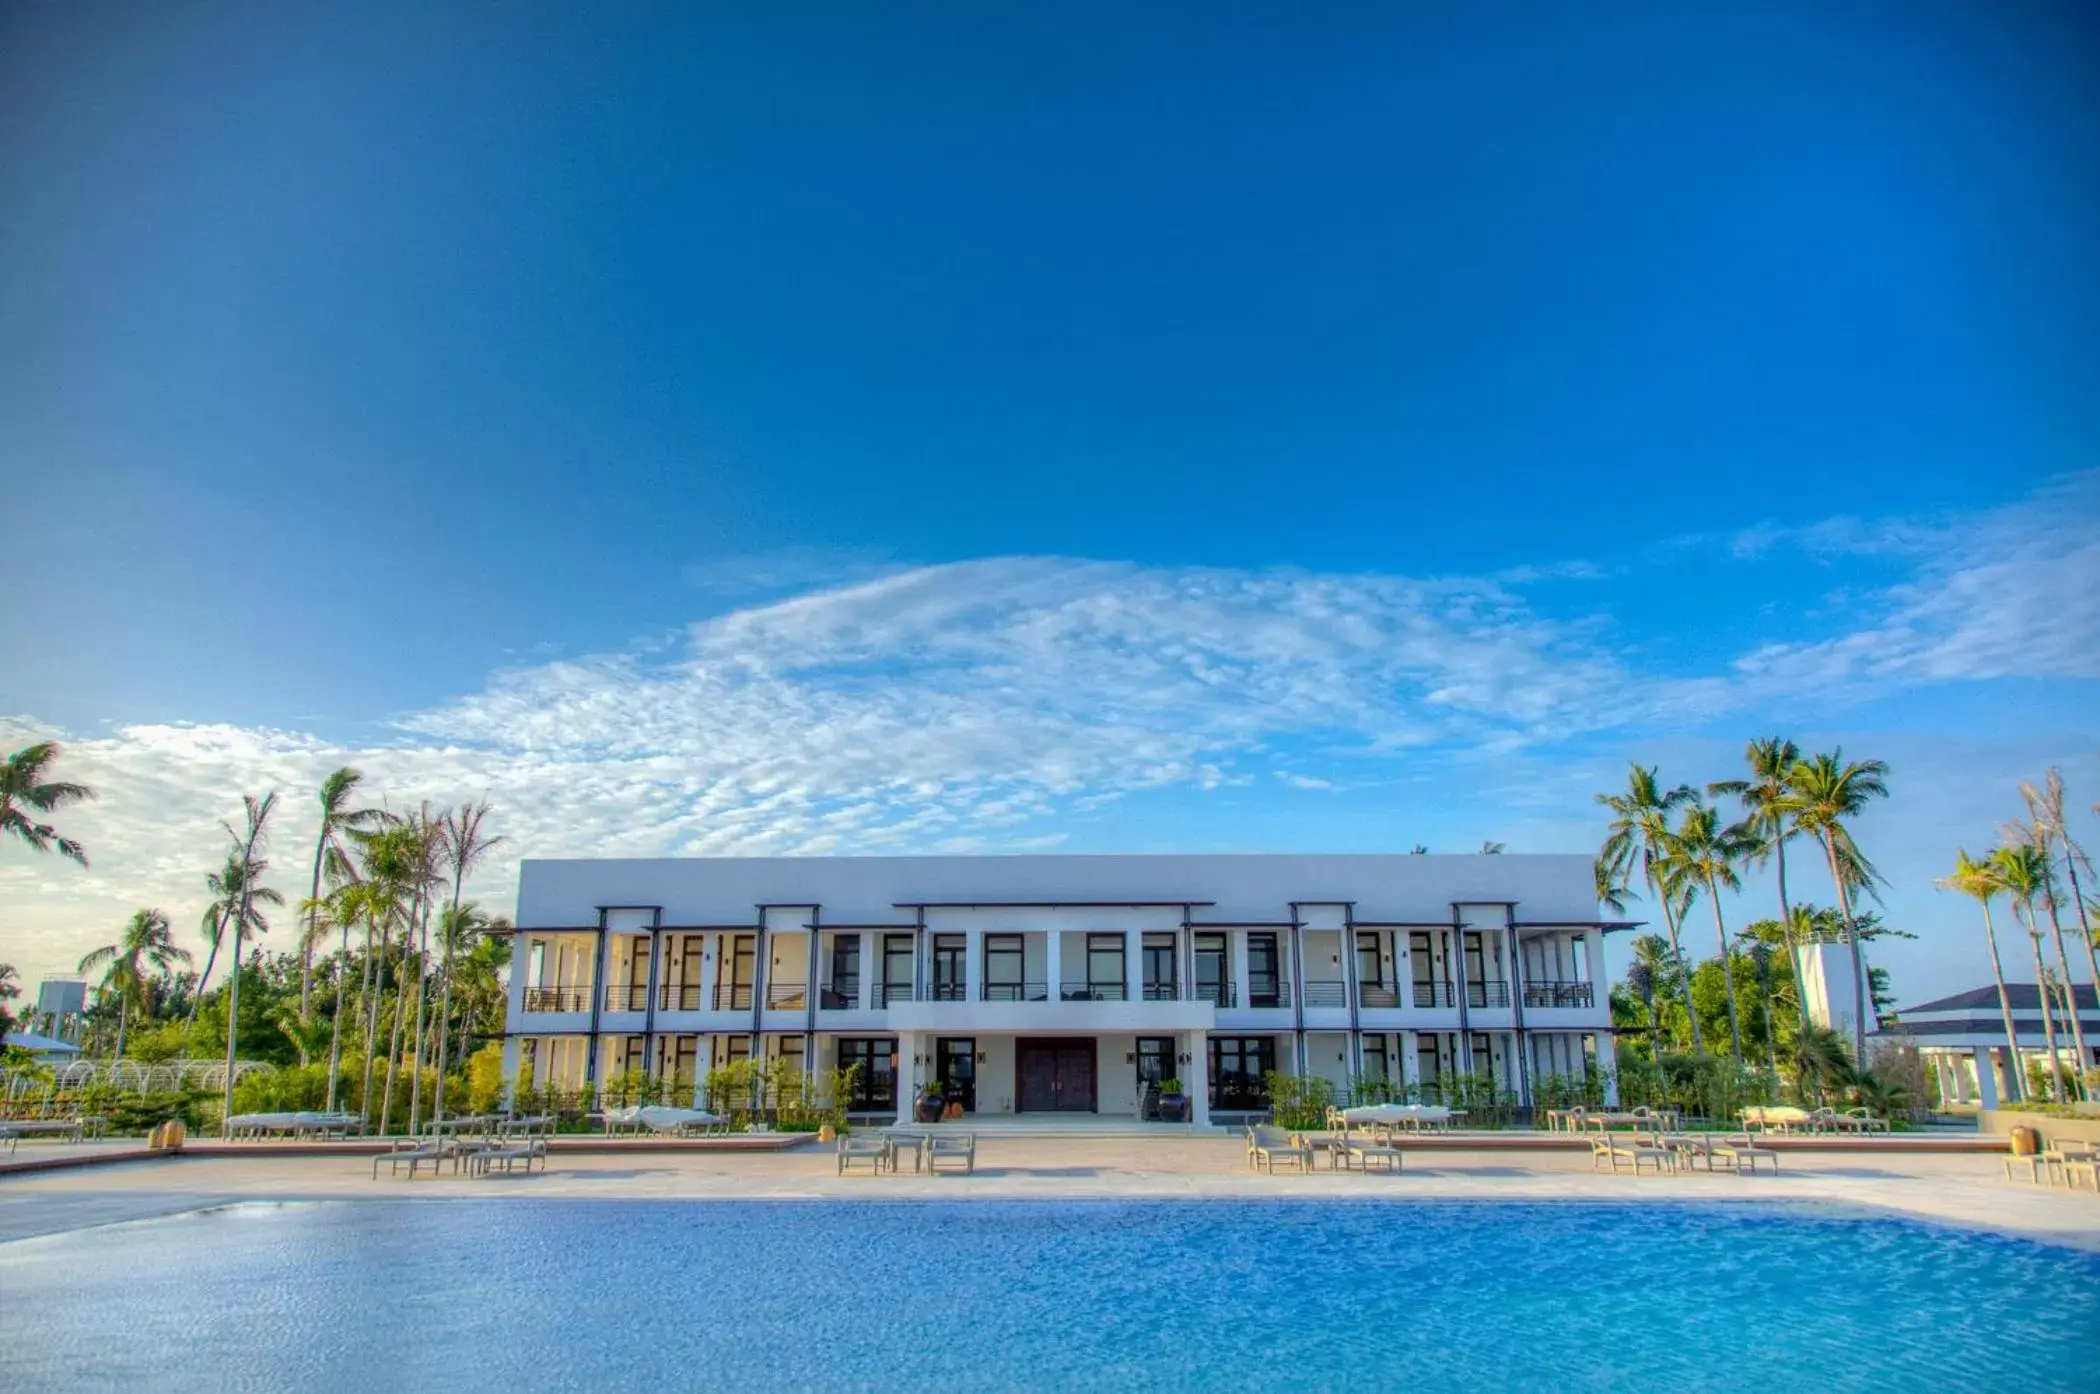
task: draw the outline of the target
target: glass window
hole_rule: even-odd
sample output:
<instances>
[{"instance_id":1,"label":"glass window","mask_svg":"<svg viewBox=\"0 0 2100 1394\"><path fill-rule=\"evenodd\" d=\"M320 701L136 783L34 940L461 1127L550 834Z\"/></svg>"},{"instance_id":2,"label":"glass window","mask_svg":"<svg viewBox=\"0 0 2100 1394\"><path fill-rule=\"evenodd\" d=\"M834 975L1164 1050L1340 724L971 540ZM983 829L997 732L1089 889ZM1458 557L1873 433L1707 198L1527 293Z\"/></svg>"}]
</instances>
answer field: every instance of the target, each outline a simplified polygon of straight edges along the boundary
<instances>
[{"instance_id":1,"label":"glass window","mask_svg":"<svg viewBox=\"0 0 2100 1394\"><path fill-rule=\"evenodd\" d=\"M858 1004L860 984L861 939L859 935L841 935L834 938L830 974L831 997L822 1004L834 1008L849 1008Z\"/></svg>"},{"instance_id":2,"label":"glass window","mask_svg":"<svg viewBox=\"0 0 2100 1394\"><path fill-rule=\"evenodd\" d=\"M1096 999L1119 1000L1125 995L1125 938L1122 934L1090 933L1086 941L1087 974L1085 987L1089 997Z\"/></svg>"},{"instance_id":3,"label":"glass window","mask_svg":"<svg viewBox=\"0 0 2100 1394\"><path fill-rule=\"evenodd\" d=\"M966 994L966 963L967 945L965 936L943 934L934 937L932 947L932 999L939 1001L963 1000Z\"/></svg>"},{"instance_id":4,"label":"glass window","mask_svg":"<svg viewBox=\"0 0 2100 1394\"><path fill-rule=\"evenodd\" d=\"M1274 1007L1280 1005L1282 986L1277 935L1273 933L1248 934L1248 1006L1253 1007Z\"/></svg>"},{"instance_id":5,"label":"glass window","mask_svg":"<svg viewBox=\"0 0 2100 1394\"><path fill-rule=\"evenodd\" d=\"M1365 1036L1363 1043L1363 1076L1367 1079L1383 1080L1389 1078L1388 1067L1387 1042L1384 1034Z\"/></svg>"},{"instance_id":6,"label":"glass window","mask_svg":"<svg viewBox=\"0 0 2100 1394\"><path fill-rule=\"evenodd\" d=\"M1217 1006L1229 1006L1226 935L1214 934L1196 934L1193 938L1193 950L1196 999L1210 1002Z\"/></svg>"},{"instance_id":7,"label":"glass window","mask_svg":"<svg viewBox=\"0 0 2100 1394\"><path fill-rule=\"evenodd\" d=\"M1019 934L992 934L985 937L984 994L986 1000L1016 1001L1024 997L1025 938Z\"/></svg>"},{"instance_id":8,"label":"glass window","mask_svg":"<svg viewBox=\"0 0 2100 1394\"><path fill-rule=\"evenodd\" d=\"M1374 932L1362 932L1357 935L1358 957L1358 979L1360 986L1383 986L1383 965L1379 935Z\"/></svg>"}]
</instances>

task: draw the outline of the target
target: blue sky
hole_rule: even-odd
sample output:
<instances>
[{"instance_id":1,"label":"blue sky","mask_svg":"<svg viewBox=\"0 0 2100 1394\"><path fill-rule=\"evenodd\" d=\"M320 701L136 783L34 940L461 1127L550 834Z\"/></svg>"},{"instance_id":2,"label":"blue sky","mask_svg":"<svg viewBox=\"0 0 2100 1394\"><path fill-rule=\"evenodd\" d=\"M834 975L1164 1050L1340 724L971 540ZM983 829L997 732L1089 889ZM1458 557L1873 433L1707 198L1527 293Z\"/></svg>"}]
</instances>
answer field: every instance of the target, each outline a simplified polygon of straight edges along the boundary
<instances>
[{"instance_id":1,"label":"blue sky","mask_svg":"<svg viewBox=\"0 0 2100 1394\"><path fill-rule=\"evenodd\" d=\"M1981 972L1965 917L1922 888L1960 839L1980 845L2052 762L2093 800L2100 374L2100 28L2087 6L1977 4L1535 13L1472 8L1325 15L921 12L373 5L333 16L255 7L9 6L0 28L0 433L11 529L0 707L18 732L61 734L109 795L83 826L104 848L91 877L9 856L0 865L18 963L55 968L144 898L191 922L213 822L248 788L354 758L398 800L493 791L527 851L1331 847L1588 847L1591 792L1636 756L1689 780L1725 776L1744 737L1780 728L1895 762L1901 810L1883 815L1892 902L1927 938L1901 949L1900 986L1963 986Z\"/></svg>"}]
</instances>

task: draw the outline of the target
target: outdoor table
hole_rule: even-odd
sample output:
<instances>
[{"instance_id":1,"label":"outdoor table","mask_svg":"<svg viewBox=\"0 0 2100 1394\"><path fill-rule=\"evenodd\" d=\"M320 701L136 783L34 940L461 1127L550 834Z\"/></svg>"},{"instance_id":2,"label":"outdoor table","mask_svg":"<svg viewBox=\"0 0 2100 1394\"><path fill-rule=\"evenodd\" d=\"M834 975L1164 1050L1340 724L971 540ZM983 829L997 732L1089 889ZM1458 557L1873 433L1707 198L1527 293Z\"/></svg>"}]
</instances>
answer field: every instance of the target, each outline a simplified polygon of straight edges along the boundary
<instances>
[{"instance_id":1,"label":"outdoor table","mask_svg":"<svg viewBox=\"0 0 2100 1394\"><path fill-rule=\"evenodd\" d=\"M889 1167L894 1172L900 1169L900 1153L908 1148L912 1156L914 1173L921 1172L924 1168L926 1148L930 1139L926 1134L913 1132L909 1133L886 1132L884 1136L888 1151Z\"/></svg>"}]
</instances>

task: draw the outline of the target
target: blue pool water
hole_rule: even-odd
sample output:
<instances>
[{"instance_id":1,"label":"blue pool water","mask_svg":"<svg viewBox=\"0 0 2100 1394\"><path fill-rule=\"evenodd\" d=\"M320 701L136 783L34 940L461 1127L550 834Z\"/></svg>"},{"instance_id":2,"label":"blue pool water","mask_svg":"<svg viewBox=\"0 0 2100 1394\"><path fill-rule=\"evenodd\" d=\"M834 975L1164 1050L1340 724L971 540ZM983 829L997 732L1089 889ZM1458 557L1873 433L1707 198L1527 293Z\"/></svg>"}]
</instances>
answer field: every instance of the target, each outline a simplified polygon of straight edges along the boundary
<instances>
[{"instance_id":1,"label":"blue pool water","mask_svg":"<svg viewBox=\"0 0 2100 1394\"><path fill-rule=\"evenodd\" d=\"M774 1389L1551 1389L2100 1390L2100 1258L1992 1236L1775 1206L1269 1202L661 1203L521 1199L246 1206L0 1245L0 1389L586 1390Z\"/></svg>"}]
</instances>

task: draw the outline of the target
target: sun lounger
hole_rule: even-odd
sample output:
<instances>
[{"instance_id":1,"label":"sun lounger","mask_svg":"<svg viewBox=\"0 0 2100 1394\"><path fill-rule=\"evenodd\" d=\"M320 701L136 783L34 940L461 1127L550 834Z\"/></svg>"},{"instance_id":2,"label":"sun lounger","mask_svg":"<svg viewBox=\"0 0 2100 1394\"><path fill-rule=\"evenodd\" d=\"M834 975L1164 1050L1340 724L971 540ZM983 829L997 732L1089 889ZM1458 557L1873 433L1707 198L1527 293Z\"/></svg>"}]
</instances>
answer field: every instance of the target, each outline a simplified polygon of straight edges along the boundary
<instances>
[{"instance_id":1,"label":"sun lounger","mask_svg":"<svg viewBox=\"0 0 2100 1394\"><path fill-rule=\"evenodd\" d=\"M1778 1153L1774 1150L1757 1146L1753 1137L1742 1136L1722 1139L1711 1143L1708 1151L1712 1161L1728 1164L1740 1174L1755 1174L1758 1161L1768 1161L1774 1174L1778 1171Z\"/></svg>"},{"instance_id":2,"label":"sun lounger","mask_svg":"<svg viewBox=\"0 0 2100 1394\"><path fill-rule=\"evenodd\" d=\"M1381 1170L1397 1173L1402 1169L1402 1156L1399 1148L1370 1136L1359 1137L1350 1134L1342 1139L1342 1148L1338 1158L1345 1167L1364 1171Z\"/></svg>"},{"instance_id":3,"label":"sun lounger","mask_svg":"<svg viewBox=\"0 0 2100 1394\"><path fill-rule=\"evenodd\" d=\"M1667 1148L1639 1143L1607 1135L1592 1139L1593 1170L1605 1165L1615 1172L1629 1165L1637 1176L1644 1165L1651 1167L1659 1174L1666 1170L1675 1171L1675 1154Z\"/></svg>"},{"instance_id":4,"label":"sun lounger","mask_svg":"<svg viewBox=\"0 0 2100 1394\"><path fill-rule=\"evenodd\" d=\"M925 1166L929 1173L940 1174L944 1160L953 1168L958 1162L964 1174L974 1174L975 1134L956 1134L940 1133L928 1137L925 1149Z\"/></svg>"},{"instance_id":5,"label":"sun lounger","mask_svg":"<svg viewBox=\"0 0 2100 1394\"><path fill-rule=\"evenodd\" d=\"M486 1176L499 1165L506 1174L514 1173L521 1163L529 1175L536 1161L543 1172L546 1168L547 1148L543 1140L532 1141L514 1144L480 1147L465 1155L465 1162L473 1175Z\"/></svg>"},{"instance_id":6,"label":"sun lounger","mask_svg":"<svg viewBox=\"0 0 2100 1394\"><path fill-rule=\"evenodd\" d=\"M1854 1108L1834 1116L1834 1125L1838 1130L1862 1133L1888 1133L1893 1130L1889 1121L1873 1114L1865 1108Z\"/></svg>"},{"instance_id":7,"label":"sun lounger","mask_svg":"<svg viewBox=\"0 0 2100 1394\"><path fill-rule=\"evenodd\" d=\"M1279 1160L1287 1162L1308 1173L1312 1170L1313 1153L1311 1148L1293 1140L1287 1132L1272 1125L1255 1125L1248 1130L1248 1150L1250 1163L1273 1174Z\"/></svg>"},{"instance_id":8,"label":"sun lounger","mask_svg":"<svg viewBox=\"0 0 2100 1394\"><path fill-rule=\"evenodd\" d=\"M42 1119L36 1120L10 1120L4 1124L10 1141L33 1137L54 1137L64 1141L78 1142L84 1140L86 1129L83 1121L76 1118L65 1120Z\"/></svg>"},{"instance_id":9,"label":"sun lounger","mask_svg":"<svg viewBox=\"0 0 2100 1394\"><path fill-rule=\"evenodd\" d=\"M850 1166L863 1163L874 1175L895 1167L890 1140L879 1135L845 1134L837 1137L837 1174L843 1175Z\"/></svg>"},{"instance_id":10,"label":"sun lounger","mask_svg":"<svg viewBox=\"0 0 2100 1394\"><path fill-rule=\"evenodd\" d=\"M419 1169L427 1165L435 1174L446 1160L453 1160L457 1169L457 1154L455 1148L434 1142L403 1139L394 1143L390 1151L376 1156L373 1161L373 1179L377 1177L379 1167L383 1164L388 1166L391 1174L398 1175L402 1167L407 1166L411 1181Z\"/></svg>"}]
</instances>

